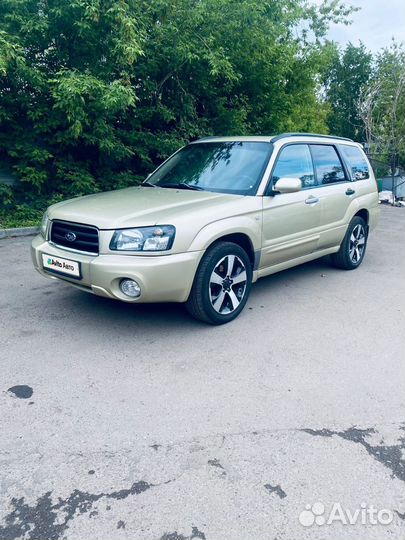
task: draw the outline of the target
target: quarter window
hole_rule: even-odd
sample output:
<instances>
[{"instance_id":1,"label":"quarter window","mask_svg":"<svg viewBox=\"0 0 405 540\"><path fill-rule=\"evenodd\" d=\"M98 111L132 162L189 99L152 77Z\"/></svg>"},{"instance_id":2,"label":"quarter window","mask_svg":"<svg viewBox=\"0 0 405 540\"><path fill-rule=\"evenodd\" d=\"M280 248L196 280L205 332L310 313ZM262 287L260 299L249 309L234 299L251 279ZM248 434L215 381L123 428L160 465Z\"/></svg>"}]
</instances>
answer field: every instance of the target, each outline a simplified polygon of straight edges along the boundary
<instances>
[{"instance_id":1,"label":"quarter window","mask_svg":"<svg viewBox=\"0 0 405 540\"><path fill-rule=\"evenodd\" d=\"M293 144L285 147L280 151L272 177L272 186L281 178L287 177L300 178L302 183L302 187L305 188L313 187L315 184L315 179L311 155L308 146L304 144Z\"/></svg>"},{"instance_id":2,"label":"quarter window","mask_svg":"<svg viewBox=\"0 0 405 540\"><path fill-rule=\"evenodd\" d=\"M318 185L326 185L346 181L346 179L343 167L338 155L334 147L327 145L311 145L311 149L316 175Z\"/></svg>"},{"instance_id":3,"label":"quarter window","mask_svg":"<svg viewBox=\"0 0 405 540\"><path fill-rule=\"evenodd\" d=\"M348 165L350 170L351 178L354 181L368 179L369 177L369 167L367 161L358 147L346 145L340 145L339 147L342 152L345 159Z\"/></svg>"}]
</instances>

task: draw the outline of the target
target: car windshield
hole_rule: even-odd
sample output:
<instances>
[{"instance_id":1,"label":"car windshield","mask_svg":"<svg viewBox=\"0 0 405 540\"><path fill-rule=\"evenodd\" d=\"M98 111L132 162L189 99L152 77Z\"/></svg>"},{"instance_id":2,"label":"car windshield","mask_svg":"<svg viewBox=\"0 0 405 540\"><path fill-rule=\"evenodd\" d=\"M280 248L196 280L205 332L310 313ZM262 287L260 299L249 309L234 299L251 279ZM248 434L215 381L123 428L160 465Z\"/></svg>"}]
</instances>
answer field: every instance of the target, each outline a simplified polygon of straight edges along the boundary
<instances>
[{"instance_id":1,"label":"car windshield","mask_svg":"<svg viewBox=\"0 0 405 540\"><path fill-rule=\"evenodd\" d=\"M270 156L272 147L269 142L245 142L209 142L190 144L175 154L154 173L148 179L148 184L153 184L160 187L170 187L184 189L191 189L243 195L254 195L261 179Z\"/></svg>"}]
</instances>

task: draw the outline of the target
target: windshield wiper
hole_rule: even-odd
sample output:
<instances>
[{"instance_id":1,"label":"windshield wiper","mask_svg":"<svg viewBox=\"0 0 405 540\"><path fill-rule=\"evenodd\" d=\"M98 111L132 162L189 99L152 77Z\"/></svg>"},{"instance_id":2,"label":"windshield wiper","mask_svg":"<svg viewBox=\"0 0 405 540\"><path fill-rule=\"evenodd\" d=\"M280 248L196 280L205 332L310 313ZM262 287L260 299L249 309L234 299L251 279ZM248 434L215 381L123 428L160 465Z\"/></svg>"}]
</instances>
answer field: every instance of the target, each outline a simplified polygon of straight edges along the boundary
<instances>
[{"instance_id":1,"label":"windshield wiper","mask_svg":"<svg viewBox=\"0 0 405 540\"><path fill-rule=\"evenodd\" d=\"M157 187L156 185L151 183L146 180L139 185L147 187L153 187L153 188Z\"/></svg>"},{"instance_id":2,"label":"windshield wiper","mask_svg":"<svg viewBox=\"0 0 405 540\"><path fill-rule=\"evenodd\" d=\"M198 191L205 191L201 187L194 185L188 184L184 182L179 182L181 183L174 183L158 184L158 187L169 188L182 189Z\"/></svg>"}]
</instances>

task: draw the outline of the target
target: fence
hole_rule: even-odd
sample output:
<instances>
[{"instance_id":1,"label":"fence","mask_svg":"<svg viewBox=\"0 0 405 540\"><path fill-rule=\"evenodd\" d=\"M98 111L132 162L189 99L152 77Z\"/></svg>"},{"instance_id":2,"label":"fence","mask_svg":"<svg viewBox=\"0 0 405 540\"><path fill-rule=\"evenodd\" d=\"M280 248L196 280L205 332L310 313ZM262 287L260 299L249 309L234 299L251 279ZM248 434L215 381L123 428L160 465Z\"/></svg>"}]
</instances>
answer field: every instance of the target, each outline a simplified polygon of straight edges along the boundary
<instances>
[{"instance_id":1,"label":"fence","mask_svg":"<svg viewBox=\"0 0 405 540\"><path fill-rule=\"evenodd\" d=\"M397 167L393 175L390 166L388 163L369 156L369 159L379 186L379 191L388 191L394 194L393 200L405 198L405 170L401 167Z\"/></svg>"}]
</instances>

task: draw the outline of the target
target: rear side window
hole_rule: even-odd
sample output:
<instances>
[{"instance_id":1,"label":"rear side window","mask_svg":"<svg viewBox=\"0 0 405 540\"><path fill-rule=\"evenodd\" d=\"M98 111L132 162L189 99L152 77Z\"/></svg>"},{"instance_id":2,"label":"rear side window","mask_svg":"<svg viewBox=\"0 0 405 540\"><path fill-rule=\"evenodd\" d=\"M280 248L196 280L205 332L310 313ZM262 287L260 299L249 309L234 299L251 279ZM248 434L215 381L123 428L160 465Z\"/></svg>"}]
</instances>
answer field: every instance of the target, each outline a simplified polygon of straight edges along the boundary
<instances>
[{"instance_id":1,"label":"rear side window","mask_svg":"<svg viewBox=\"0 0 405 540\"><path fill-rule=\"evenodd\" d=\"M272 180L273 185L281 178L287 177L300 178L302 183L302 187L305 188L313 187L315 184L315 179L311 155L307 144L293 144L282 148L277 159L276 165L273 171Z\"/></svg>"},{"instance_id":2,"label":"rear side window","mask_svg":"<svg viewBox=\"0 0 405 540\"><path fill-rule=\"evenodd\" d=\"M339 147L348 166L350 171L351 179L354 181L367 179L370 177L369 172L369 166L365 158L359 148L354 146L344 145L340 145Z\"/></svg>"},{"instance_id":3,"label":"rear side window","mask_svg":"<svg viewBox=\"0 0 405 540\"><path fill-rule=\"evenodd\" d=\"M327 185L347 181L342 164L335 148L329 145L310 145L316 174L317 184L320 185Z\"/></svg>"}]
</instances>

